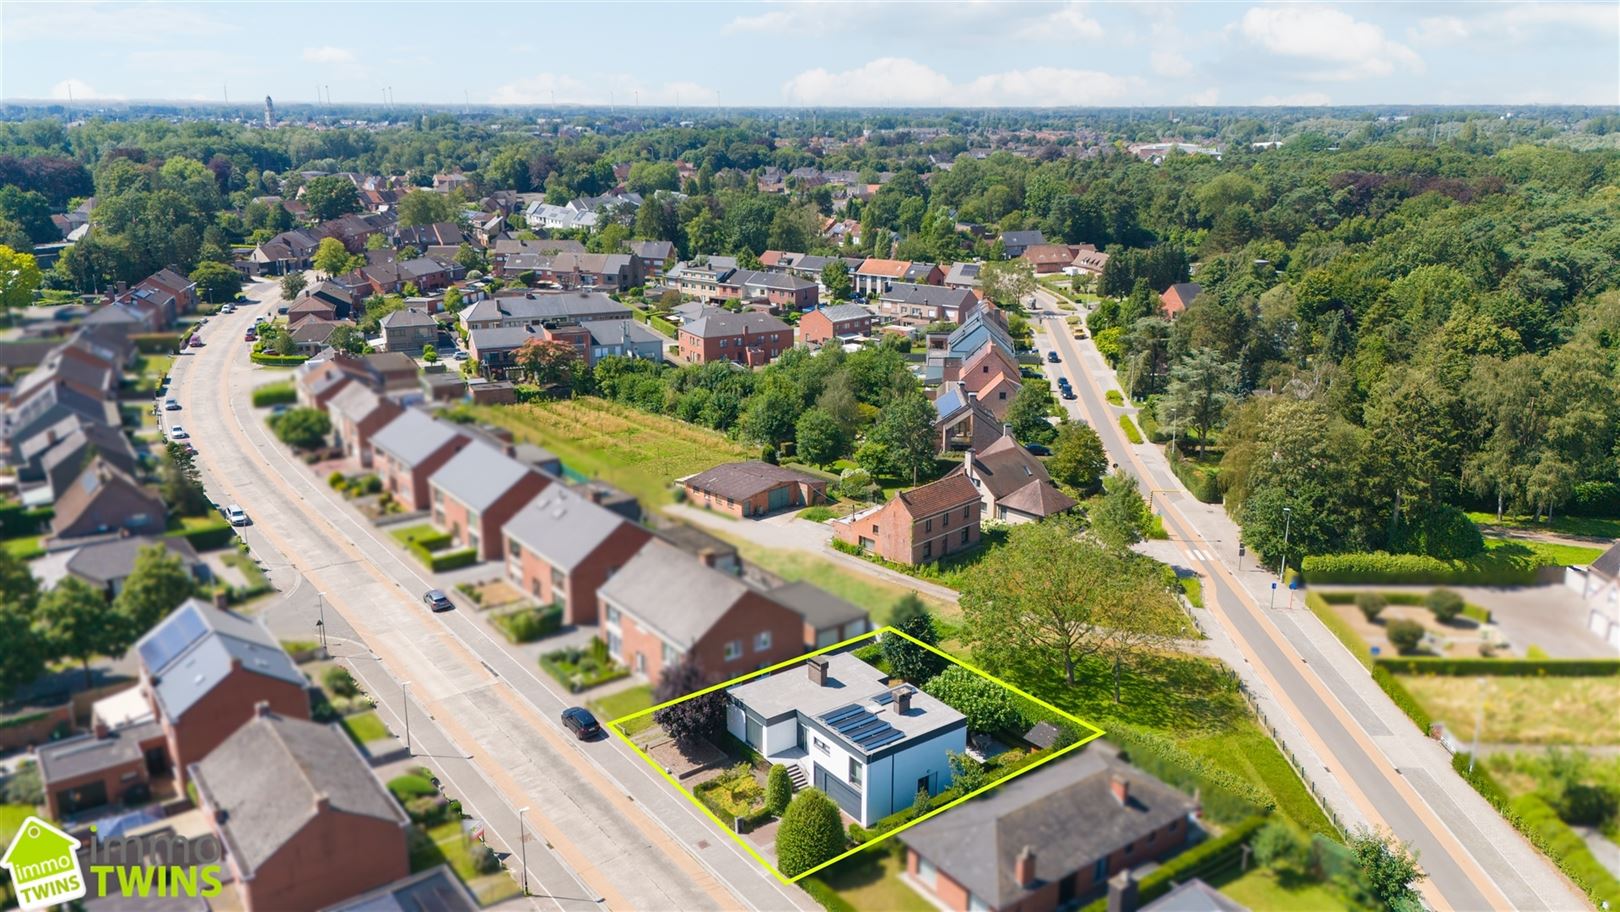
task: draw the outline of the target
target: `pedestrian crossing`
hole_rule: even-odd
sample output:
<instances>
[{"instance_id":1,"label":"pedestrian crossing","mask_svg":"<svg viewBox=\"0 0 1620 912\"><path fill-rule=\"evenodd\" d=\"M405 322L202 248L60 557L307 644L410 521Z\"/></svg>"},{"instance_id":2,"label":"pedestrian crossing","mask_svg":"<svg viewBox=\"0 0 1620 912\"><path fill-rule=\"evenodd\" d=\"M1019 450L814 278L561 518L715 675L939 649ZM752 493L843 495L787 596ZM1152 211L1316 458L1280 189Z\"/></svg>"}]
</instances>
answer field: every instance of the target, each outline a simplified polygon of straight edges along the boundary
<instances>
[{"instance_id":1,"label":"pedestrian crossing","mask_svg":"<svg viewBox=\"0 0 1620 912\"><path fill-rule=\"evenodd\" d=\"M1215 557L1213 552L1206 551L1199 549L1189 549L1190 556L1195 560L1202 561L1212 561Z\"/></svg>"}]
</instances>

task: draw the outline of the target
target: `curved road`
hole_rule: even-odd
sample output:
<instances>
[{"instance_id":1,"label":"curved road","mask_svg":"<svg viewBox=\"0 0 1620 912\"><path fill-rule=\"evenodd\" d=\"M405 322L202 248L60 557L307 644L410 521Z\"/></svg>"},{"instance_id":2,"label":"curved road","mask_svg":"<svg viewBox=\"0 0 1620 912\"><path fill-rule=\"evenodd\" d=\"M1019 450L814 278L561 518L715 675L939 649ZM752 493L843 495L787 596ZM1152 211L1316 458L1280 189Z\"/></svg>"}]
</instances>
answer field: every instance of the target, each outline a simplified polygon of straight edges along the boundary
<instances>
[{"instance_id":1,"label":"curved road","mask_svg":"<svg viewBox=\"0 0 1620 912\"><path fill-rule=\"evenodd\" d=\"M774 879L615 738L582 746L565 733L556 717L571 701L480 621L461 610L432 615L419 602L421 592L438 584L273 439L250 401L251 388L282 376L252 365L242 334L258 312L271 312L282 299L272 283L255 283L247 292L259 304L211 320L201 333L208 345L176 360L172 390L185 409L179 415L199 450L198 461L213 499L241 504L253 520L244 537L264 560L285 560L307 578L371 651L353 663L363 679L380 679L371 689L397 721L410 713L414 752L446 770L461 769L450 785L468 796L472 808L516 856L516 807L526 807L530 890L546 898L537 908L687 910L820 908L805 894Z\"/></svg>"}]
</instances>

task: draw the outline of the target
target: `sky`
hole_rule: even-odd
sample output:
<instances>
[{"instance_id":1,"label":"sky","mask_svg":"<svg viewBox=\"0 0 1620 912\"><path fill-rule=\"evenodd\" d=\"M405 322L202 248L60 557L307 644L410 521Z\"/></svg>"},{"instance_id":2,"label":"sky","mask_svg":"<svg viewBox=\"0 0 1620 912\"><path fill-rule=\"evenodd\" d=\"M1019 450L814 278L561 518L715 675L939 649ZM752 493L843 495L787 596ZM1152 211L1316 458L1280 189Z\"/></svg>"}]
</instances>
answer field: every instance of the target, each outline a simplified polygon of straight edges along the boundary
<instances>
[{"instance_id":1,"label":"sky","mask_svg":"<svg viewBox=\"0 0 1620 912\"><path fill-rule=\"evenodd\" d=\"M118 3L0 0L0 99L144 99L314 102L321 91L335 102L382 102L389 88L396 103L595 104L713 106L1109 106L1454 104L1620 104L1620 2L1378 3L1156 2L881 2L444 2Z\"/></svg>"}]
</instances>

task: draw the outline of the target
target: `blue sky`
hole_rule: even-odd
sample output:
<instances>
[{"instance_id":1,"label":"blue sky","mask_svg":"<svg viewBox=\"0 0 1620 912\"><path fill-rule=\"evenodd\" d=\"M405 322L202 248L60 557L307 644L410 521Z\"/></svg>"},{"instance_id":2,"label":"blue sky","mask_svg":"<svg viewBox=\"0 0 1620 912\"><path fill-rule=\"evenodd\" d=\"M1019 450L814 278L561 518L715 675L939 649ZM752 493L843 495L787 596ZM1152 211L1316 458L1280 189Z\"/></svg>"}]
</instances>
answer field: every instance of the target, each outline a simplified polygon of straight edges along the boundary
<instances>
[{"instance_id":1,"label":"blue sky","mask_svg":"<svg viewBox=\"0 0 1620 912\"><path fill-rule=\"evenodd\" d=\"M1620 103L1620 2L1374 3L803 2L481 3L474 2L86 3L0 2L0 98L88 98L183 99L255 99L268 93L283 102L314 101L319 84L338 102L381 102L385 86L399 103L606 103L830 106L1225 105L1440 103Z\"/></svg>"}]
</instances>

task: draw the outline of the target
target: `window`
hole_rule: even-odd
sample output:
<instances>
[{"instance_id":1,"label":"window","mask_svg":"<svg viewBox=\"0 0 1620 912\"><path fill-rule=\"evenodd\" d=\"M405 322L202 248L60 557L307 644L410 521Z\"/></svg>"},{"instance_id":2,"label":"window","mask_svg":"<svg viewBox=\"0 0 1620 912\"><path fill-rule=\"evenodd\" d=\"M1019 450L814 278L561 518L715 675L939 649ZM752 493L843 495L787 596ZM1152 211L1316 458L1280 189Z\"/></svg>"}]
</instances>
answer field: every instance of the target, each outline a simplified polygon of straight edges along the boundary
<instances>
[{"instance_id":1,"label":"window","mask_svg":"<svg viewBox=\"0 0 1620 912\"><path fill-rule=\"evenodd\" d=\"M554 566L551 569L551 582L554 592L566 592L567 585L566 576L562 570Z\"/></svg>"},{"instance_id":2,"label":"window","mask_svg":"<svg viewBox=\"0 0 1620 912\"><path fill-rule=\"evenodd\" d=\"M965 521L970 518L970 507L964 507L962 513L962 517Z\"/></svg>"},{"instance_id":3,"label":"window","mask_svg":"<svg viewBox=\"0 0 1620 912\"><path fill-rule=\"evenodd\" d=\"M924 526L924 532L932 532L932 518L928 519L925 519Z\"/></svg>"},{"instance_id":4,"label":"window","mask_svg":"<svg viewBox=\"0 0 1620 912\"><path fill-rule=\"evenodd\" d=\"M967 528L962 528L960 535L960 540L963 545L968 544L970 539L970 530Z\"/></svg>"},{"instance_id":5,"label":"window","mask_svg":"<svg viewBox=\"0 0 1620 912\"><path fill-rule=\"evenodd\" d=\"M772 644L772 633L769 631L763 631L756 635L755 648L755 652L764 652L770 649Z\"/></svg>"},{"instance_id":6,"label":"window","mask_svg":"<svg viewBox=\"0 0 1620 912\"><path fill-rule=\"evenodd\" d=\"M618 609L611 605L606 606L606 622L609 624L618 624L620 619L620 613Z\"/></svg>"},{"instance_id":7,"label":"window","mask_svg":"<svg viewBox=\"0 0 1620 912\"><path fill-rule=\"evenodd\" d=\"M1106 880L1108 872L1108 858L1105 856L1095 861L1092 880L1094 884L1100 884Z\"/></svg>"},{"instance_id":8,"label":"window","mask_svg":"<svg viewBox=\"0 0 1620 912\"><path fill-rule=\"evenodd\" d=\"M515 560L521 558L522 552L522 546L515 540L509 540L509 556Z\"/></svg>"},{"instance_id":9,"label":"window","mask_svg":"<svg viewBox=\"0 0 1620 912\"><path fill-rule=\"evenodd\" d=\"M662 661L665 667L669 667L679 663L679 655L676 649L665 642L662 646Z\"/></svg>"},{"instance_id":10,"label":"window","mask_svg":"<svg viewBox=\"0 0 1620 912\"><path fill-rule=\"evenodd\" d=\"M991 908L985 901L974 895L969 894L967 908L969 912L990 912Z\"/></svg>"},{"instance_id":11,"label":"window","mask_svg":"<svg viewBox=\"0 0 1620 912\"><path fill-rule=\"evenodd\" d=\"M945 513L941 515L942 521L942 528L949 528L949 513Z\"/></svg>"},{"instance_id":12,"label":"window","mask_svg":"<svg viewBox=\"0 0 1620 912\"><path fill-rule=\"evenodd\" d=\"M879 525L874 523L871 528L872 534L879 534Z\"/></svg>"},{"instance_id":13,"label":"window","mask_svg":"<svg viewBox=\"0 0 1620 912\"><path fill-rule=\"evenodd\" d=\"M730 661L737 659L742 655L742 645L740 641L729 641L725 644L724 651L724 656L725 660Z\"/></svg>"},{"instance_id":14,"label":"window","mask_svg":"<svg viewBox=\"0 0 1620 912\"><path fill-rule=\"evenodd\" d=\"M925 541L923 554L924 558L932 556L932 541L926 542Z\"/></svg>"},{"instance_id":15,"label":"window","mask_svg":"<svg viewBox=\"0 0 1620 912\"><path fill-rule=\"evenodd\" d=\"M849 768L848 779L851 784L857 787L861 786L861 767L858 761L853 758L849 758Z\"/></svg>"},{"instance_id":16,"label":"window","mask_svg":"<svg viewBox=\"0 0 1620 912\"><path fill-rule=\"evenodd\" d=\"M814 748L824 755L830 755L830 751L826 743L822 741L819 737L812 736L811 740Z\"/></svg>"}]
</instances>

